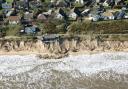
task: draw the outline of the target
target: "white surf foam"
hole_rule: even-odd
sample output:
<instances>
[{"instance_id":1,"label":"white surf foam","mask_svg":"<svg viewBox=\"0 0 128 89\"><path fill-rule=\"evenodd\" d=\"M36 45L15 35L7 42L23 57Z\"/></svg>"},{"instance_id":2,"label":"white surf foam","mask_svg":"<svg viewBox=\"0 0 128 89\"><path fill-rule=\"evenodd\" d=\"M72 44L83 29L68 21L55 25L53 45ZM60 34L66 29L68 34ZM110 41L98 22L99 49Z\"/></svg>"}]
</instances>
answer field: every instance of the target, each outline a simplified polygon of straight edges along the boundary
<instances>
[{"instance_id":1,"label":"white surf foam","mask_svg":"<svg viewBox=\"0 0 128 89\"><path fill-rule=\"evenodd\" d=\"M26 72L31 70L40 65L43 67L39 69L34 72L29 73L29 74L37 77L39 74L41 77L42 73L52 70L63 71L67 72L76 71L76 70L83 74L89 75L98 73L99 72L103 71L107 71L111 70L117 73L126 74L128 74L128 53L118 52L120 53L105 53L89 55L86 55L72 56L58 60L47 60L37 59L35 55L19 56L18 55L12 56L8 56L6 55L0 56L0 74L7 76L10 76ZM31 73L35 73L36 71L38 75L33 74ZM75 75L75 72L71 72L74 73ZM42 66L46 66L44 67Z\"/></svg>"}]
</instances>

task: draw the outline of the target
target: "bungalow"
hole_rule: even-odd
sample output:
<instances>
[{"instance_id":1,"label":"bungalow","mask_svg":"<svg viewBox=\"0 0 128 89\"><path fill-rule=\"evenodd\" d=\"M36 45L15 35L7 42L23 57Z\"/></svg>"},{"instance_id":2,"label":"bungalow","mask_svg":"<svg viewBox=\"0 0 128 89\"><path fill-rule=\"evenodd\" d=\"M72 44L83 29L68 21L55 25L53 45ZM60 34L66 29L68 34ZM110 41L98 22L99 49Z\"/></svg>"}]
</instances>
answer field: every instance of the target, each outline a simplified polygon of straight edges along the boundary
<instances>
[{"instance_id":1,"label":"bungalow","mask_svg":"<svg viewBox=\"0 0 128 89\"><path fill-rule=\"evenodd\" d=\"M7 19L7 20L9 23L10 24L18 24L20 21L20 17L18 16L9 16Z\"/></svg>"}]
</instances>

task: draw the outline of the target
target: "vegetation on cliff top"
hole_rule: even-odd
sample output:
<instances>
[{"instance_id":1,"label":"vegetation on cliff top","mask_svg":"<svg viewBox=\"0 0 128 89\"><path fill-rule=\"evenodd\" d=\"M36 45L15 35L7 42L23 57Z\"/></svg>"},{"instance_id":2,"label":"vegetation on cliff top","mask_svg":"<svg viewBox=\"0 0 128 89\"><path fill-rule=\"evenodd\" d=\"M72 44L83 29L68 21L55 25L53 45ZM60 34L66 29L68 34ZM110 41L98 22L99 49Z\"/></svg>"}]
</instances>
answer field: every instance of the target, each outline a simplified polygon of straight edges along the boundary
<instances>
[{"instance_id":1,"label":"vegetation on cliff top","mask_svg":"<svg viewBox=\"0 0 128 89\"><path fill-rule=\"evenodd\" d=\"M82 23L78 22L75 22L70 25L68 29L68 33L71 34L91 34L89 33L94 34L127 34L128 32L128 21L126 20L116 20L112 21L108 21L94 22L80 22Z\"/></svg>"}]
</instances>

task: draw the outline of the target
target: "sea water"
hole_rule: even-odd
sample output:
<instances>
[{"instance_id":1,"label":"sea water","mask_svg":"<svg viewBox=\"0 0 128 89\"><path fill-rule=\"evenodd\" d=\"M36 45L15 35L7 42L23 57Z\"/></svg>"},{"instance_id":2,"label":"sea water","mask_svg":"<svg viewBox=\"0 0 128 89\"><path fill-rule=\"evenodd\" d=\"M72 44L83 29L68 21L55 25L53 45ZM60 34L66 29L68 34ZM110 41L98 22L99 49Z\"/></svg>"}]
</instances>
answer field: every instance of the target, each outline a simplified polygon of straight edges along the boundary
<instances>
[{"instance_id":1,"label":"sea water","mask_svg":"<svg viewBox=\"0 0 128 89\"><path fill-rule=\"evenodd\" d=\"M115 53L104 53L88 55L70 56L66 58L58 59L40 59L35 55L29 55L23 56L17 55L13 56L7 55L0 56L0 89L128 89L128 53L122 52L119 52Z\"/></svg>"}]
</instances>

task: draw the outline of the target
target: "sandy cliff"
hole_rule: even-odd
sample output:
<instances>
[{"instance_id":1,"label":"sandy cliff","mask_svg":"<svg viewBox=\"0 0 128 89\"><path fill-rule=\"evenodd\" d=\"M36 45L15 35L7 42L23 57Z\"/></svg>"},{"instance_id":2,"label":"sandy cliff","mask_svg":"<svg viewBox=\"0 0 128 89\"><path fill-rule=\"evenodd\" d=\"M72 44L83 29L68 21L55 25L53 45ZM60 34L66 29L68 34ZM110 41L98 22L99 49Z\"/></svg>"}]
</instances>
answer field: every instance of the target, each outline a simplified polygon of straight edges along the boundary
<instances>
[{"instance_id":1,"label":"sandy cliff","mask_svg":"<svg viewBox=\"0 0 128 89\"><path fill-rule=\"evenodd\" d=\"M8 54L15 53L13 54L17 53L26 54L32 53L43 54L48 54L46 55L52 54L57 55L62 54L60 55L65 54L66 54L66 55L70 53L83 52L96 52L113 51L127 51L128 49L128 41L101 41L93 40L77 39L74 38L70 39L62 39L59 41L52 42L48 43L42 42L41 40L31 41L15 40L17 41L11 40L12 41L6 40L1 40L0 43L0 54Z\"/></svg>"}]
</instances>

